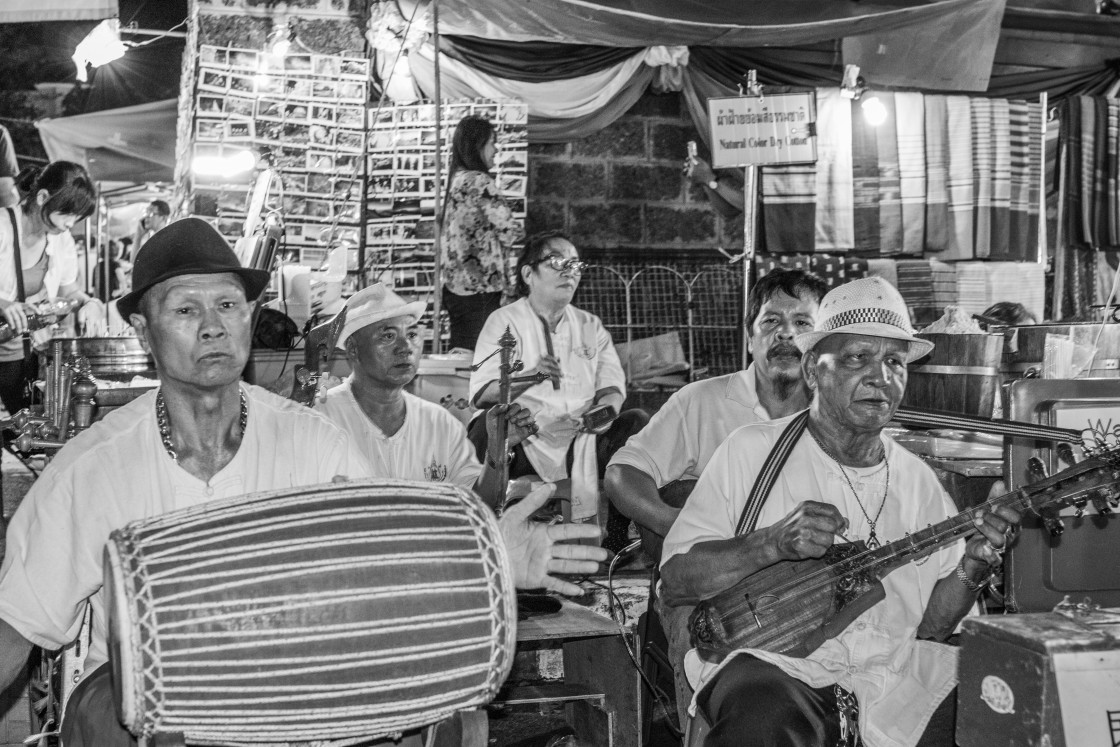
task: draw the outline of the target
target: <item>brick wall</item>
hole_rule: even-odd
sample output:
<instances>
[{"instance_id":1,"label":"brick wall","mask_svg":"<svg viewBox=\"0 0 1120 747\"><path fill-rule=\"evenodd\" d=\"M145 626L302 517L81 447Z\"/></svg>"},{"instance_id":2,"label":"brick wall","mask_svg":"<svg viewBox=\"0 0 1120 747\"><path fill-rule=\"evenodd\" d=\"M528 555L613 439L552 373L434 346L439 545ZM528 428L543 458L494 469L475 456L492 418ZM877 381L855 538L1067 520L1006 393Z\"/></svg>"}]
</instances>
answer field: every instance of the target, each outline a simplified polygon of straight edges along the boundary
<instances>
[{"instance_id":1,"label":"brick wall","mask_svg":"<svg viewBox=\"0 0 1120 747\"><path fill-rule=\"evenodd\" d=\"M702 255L709 260L720 256L713 251L718 247L734 251L742 247L742 220L725 221L708 204L701 187L690 187L681 172L688 139L700 140L678 93L655 94L647 92L627 114L605 129L580 140L563 144L530 144L527 227L530 232L560 228L570 233L575 243L591 257L653 255L666 259Z\"/></svg>"}]
</instances>

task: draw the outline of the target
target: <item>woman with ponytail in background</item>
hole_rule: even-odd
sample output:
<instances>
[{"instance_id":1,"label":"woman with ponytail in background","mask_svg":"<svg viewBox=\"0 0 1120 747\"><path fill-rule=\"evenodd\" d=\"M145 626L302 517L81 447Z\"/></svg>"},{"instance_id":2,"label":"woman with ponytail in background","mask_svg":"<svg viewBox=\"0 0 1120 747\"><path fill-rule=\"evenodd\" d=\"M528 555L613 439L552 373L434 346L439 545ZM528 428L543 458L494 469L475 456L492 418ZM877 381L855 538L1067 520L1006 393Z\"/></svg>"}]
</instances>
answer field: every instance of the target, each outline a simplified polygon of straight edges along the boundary
<instances>
[{"instance_id":1,"label":"woman with ponytail in background","mask_svg":"<svg viewBox=\"0 0 1120 747\"><path fill-rule=\"evenodd\" d=\"M11 415L30 404L29 385L35 378L36 360L22 334L28 331L29 304L61 297L83 303L78 315L79 325L98 324L103 320L104 308L85 294L79 285L76 249L70 230L94 211L96 193L90 176L82 166L71 162L58 161L41 168L24 169L15 180L22 199L17 206L0 209L0 314L18 335L0 345L0 400Z\"/></svg>"},{"instance_id":2,"label":"woman with ponytail in background","mask_svg":"<svg viewBox=\"0 0 1120 747\"><path fill-rule=\"evenodd\" d=\"M482 117L472 115L463 118L457 126L453 138L448 190L445 203L442 239L442 299L450 321L450 348L474 349L479 334L489 315L500 307L503 293L509 290L510 261L513 245L524 238L524 227L513 218L512 212L501 196L496 182L490 172L493 168L496 149L494 128L490 121Z\"/></svg>"}]
</instances>

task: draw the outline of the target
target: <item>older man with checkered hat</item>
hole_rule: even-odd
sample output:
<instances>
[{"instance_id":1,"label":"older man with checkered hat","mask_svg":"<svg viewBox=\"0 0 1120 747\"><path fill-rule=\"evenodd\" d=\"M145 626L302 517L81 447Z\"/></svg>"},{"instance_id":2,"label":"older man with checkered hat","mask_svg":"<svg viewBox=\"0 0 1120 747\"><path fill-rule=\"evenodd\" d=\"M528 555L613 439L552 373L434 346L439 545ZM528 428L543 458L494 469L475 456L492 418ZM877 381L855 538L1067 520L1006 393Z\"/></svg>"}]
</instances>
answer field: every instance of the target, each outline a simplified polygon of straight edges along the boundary
<instances>
[{"instance_id":1,"label":"older man with checkered hat","mask_svg":"<svg viewBox=\"0 0 1120 747\"><path fill-rule=\"evenodd\" d=\"M403 390L416 377L421 347L420 318L426 307L426 301L407 302L380 282L354 294L346 304L337 346L345 351L353 374L341 385L328 390L319 409L350 434L352 439L371 461L375 476L390 478L451 483L473 489L493 507L502 494L496 453L482 465L476 456L461 422L439 405L424 400ZM536 429L531 412L514 403L504 410L509 427L510 445L517 444ZM492 408L487 418L492 453L501 449L500 440L493 436L501 408Z\"/></svg>"},{"instance_id":2,"label":"older man with checkered hat","mask_svg":"<svg viewBox=\"0 0 1120 747\"><path fill-rule=\"evenodd\" d=\"M670 604L696 604L779 562L820 558L835 544L861 541L872 547L895 541L957 512L930 469L882 432L901 403L907 380L907 364L929 352L933 344L914 336L905 303L896 289L880 278L867 278L832 289L821 302L814 330L796 337L804 376L815 395L809 409L787 418L740 427L718 448L665 540L662 568L663 591ZM956 681L956 650L942 643L973 605L1021 520L1013 510L1000 508L993 512L976 511L974 534L881 577L883 595L834 636L802 645L796 656L745 648L717 662L691 651L685 664L697 692L693 706L711 727L706 745L787 745L833 747L857 727L867 747L912 747L920 743L952 745L953 691Z\"/></svg>"}]
</instances>

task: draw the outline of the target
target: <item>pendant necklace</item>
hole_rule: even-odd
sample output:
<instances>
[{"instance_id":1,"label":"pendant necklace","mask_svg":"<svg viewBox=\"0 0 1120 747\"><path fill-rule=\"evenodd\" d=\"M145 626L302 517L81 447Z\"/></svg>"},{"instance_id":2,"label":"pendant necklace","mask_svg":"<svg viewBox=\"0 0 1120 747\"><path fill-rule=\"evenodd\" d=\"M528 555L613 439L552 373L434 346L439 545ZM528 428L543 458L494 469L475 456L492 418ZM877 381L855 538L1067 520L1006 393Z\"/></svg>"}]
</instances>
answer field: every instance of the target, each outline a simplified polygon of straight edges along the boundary
<instances>
[{"instance_id":1,"label":"pendant necklace","mask_svg":"<svg viewBox=\"0 0 1120 747\"><path fill-rule=\"evenodd\" d=\"M169 418L162 390L157 393L156 402L156 411L157 423L162 443L166 451L177 465L179 460L171 438L171 432ZM243 437L246 430L248 410L247 405L247 399L243 390L239 390L240 413L239 418L239 426Z\"/></svg>"},{"instance_id":2,"label":"pendant necklace","mask_svg":"<svg viewBox=\"0 0 1120 747\"><path fill-rule=\"evenodd\" d=\"M883 495L880 505L873 520L860 499L859 495L850 479L844 466L832 452L810 429L810 434L823 452L836 463L853 494L869 526L869 534L867 542L868 548L875 549L881 546L876 533L877 523L884 509L889 489L890 477L890 470L889 461L885 457L885 449L880 441L881 453L881 458L884 462L886 471L886 477Z\"/></svg>"}]
</instances>

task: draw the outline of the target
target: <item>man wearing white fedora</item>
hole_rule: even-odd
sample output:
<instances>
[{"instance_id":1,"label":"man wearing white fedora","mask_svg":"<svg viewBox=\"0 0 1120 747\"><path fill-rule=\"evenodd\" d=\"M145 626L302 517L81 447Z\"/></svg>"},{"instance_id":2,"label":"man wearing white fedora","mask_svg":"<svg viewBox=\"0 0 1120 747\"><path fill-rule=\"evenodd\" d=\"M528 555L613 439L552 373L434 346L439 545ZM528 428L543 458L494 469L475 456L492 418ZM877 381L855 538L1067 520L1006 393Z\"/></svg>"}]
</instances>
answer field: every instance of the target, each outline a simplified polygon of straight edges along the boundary
<instances>
[{"instance_id":1,"label":"man wearing white fedora","mask_svg":"<svg viewBox=\"0 0 1120 747\"><path fill-rule=\"evenodd\" d=\"M498 463L500 454L491 454L485 467L479 462L462 423L442 407L407 392L404 388L416 377L422 344L419 323L426 301L407 302L380 282L353 294L341 313L346 315L336 345L345 351L353 374L341 385L328 390L321 405L315 407L350 434L352 440L371 462L374 475L389 478L452 483L474 490L493 507L502 495L498 470L489 465ZM514 403L505 413L508 422L511 447L536 430L533 418L529 411ZM494 407L486 416L492 450L500 451L500 442L493 436L500 410Z\"/></svg>"},{"instance_id":2,"label":"man wearing white fedora","mask_svg":"<svg viewBox=\"0 0 1120 747\"><path fill-rule=\"evenodd\" d=\"M662 566L663 592L668 603L691 604L713 597L746 578L781 562L821 558L834 544L861 541L872 547L897 540L957 513L932 471L882 432L900 404L907 381L907 364L929 352L933 344L914 336L905 302L894 288L880 278L866 278L835 288L823 298L813 331L797 336L805 380L816 394L807 411L783 419L740 427L717 449L685 507L666 536ZM912 747L944 720L950 720L956 676L956 650L942 643L973 605L1018 527L1020 515L1005 507L991 512L975 511L975 533L883 576L884 596L835 635L797 657L746 647L717 662L690 651L685 666L698 691L694 703L711 727L706 745L837 745L851 720L850 694L858 703L858 729L866 747Z\"/></svg>"}]
</instances>

